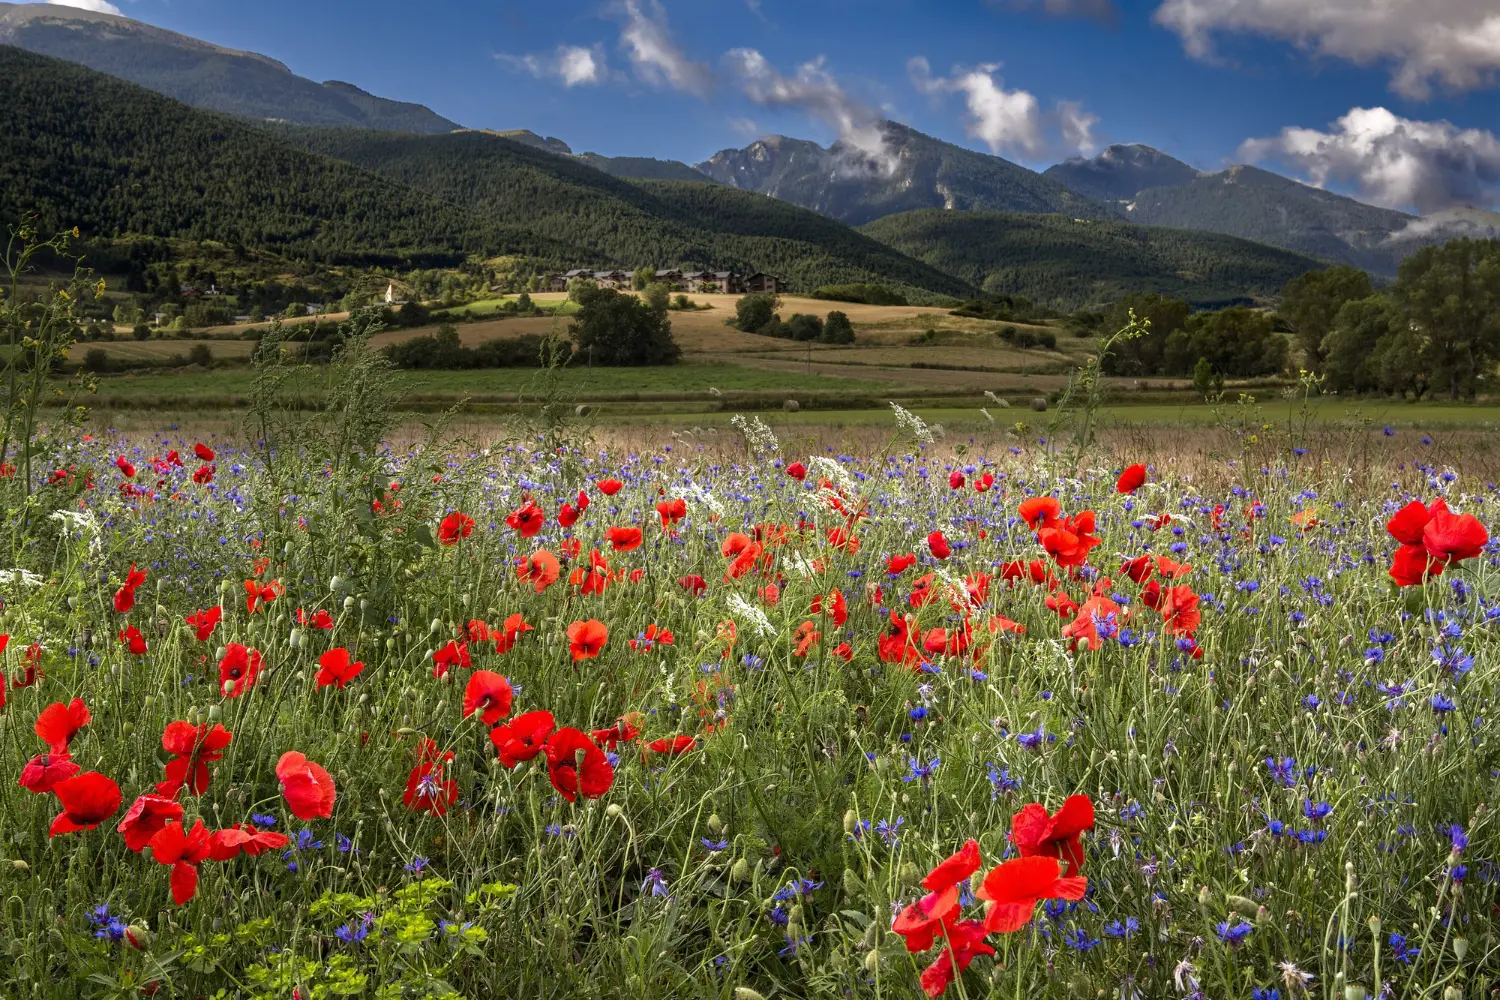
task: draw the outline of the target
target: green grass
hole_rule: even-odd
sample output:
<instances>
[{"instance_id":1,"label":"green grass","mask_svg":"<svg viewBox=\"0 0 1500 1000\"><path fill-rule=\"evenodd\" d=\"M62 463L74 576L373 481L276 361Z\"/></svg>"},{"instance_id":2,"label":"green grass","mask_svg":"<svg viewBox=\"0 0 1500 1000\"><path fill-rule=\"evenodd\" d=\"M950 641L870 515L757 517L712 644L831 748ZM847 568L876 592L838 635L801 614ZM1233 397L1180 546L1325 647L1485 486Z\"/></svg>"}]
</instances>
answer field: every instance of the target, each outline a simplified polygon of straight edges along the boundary
<instances>
[{"instance_id":1,"label":"green grass","mask_svg":"<svg viewBox=\"0 0 1500 1000\"><path fill-rule=\"evenodd\" d=\"M435 309L433 315L435 319L460 319L471 320L491 317L499 313L505 304L515 302L518 296L502 296L497 298L480 300L464 305ZM565 300L559 303L534 302L535 307L544 315L572 316L578 309L577 303L570 300Z\"/></svg>"}]
</instances>

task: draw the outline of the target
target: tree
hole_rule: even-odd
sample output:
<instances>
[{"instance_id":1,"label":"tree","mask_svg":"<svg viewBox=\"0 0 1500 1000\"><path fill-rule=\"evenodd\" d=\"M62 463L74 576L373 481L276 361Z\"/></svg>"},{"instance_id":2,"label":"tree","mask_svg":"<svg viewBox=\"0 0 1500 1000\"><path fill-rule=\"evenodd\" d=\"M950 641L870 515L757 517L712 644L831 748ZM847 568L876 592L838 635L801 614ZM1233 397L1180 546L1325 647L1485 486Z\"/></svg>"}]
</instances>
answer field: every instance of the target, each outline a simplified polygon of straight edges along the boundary
<instances>
[{"instance_id":1,"label":"tree","mask_svg":"<svg viewBox=\"0 0 1500 1000\"><path fill-rule=\"evenodd\" d=\"M1369 276L1366 272L1348 265L1341 265L1324 270L1311 271L1292 280L1284 287L1279 314L1297 335L1297 341L1303 352L1305 365L1312 367L1322 360L1322 344L1333 329L1338 313L1347 302L1369 298L1372 292Z\"/></svg>"},{"instance_id":2,"label":"tree","mask_svg":"<svg viewBox=\"0 0 1500 1000\"><path fill-rule=\"evenodd\" d=\"M611 289L594 289L582 293L579 310L570 326L570 334L578 351L589 363L607 366L639 366L676 364L682 352L672 336L670 321L665 310L656 310L634 296L621 294Z\"/></svg>"},{"instance_id":3,"label":"tree","mask_svg":"<svg viewBox=\"0 0 1500 1000\"><path fill-rule=\"evenodd\" d=\"M583 278L574 278L568 284L568 299L579 304L587 293L598 288L598 284L591 279Z\"/></svg>"},{"instance_id":4,"label":"tree","mask_svg":"<svg viewBox=\"0 0 1500 1000\"><path fill-rule=\"evenodd\" d=\"M815 315L805 314L794 314L785 322L781 335L796 341L810 342L820 340L824 332L823 321Z\"/></svg>"},{"instance_id":5,"label":"tree","mask_svg":"<svg viewBox=\"0 0 1500 1000\"><path fill-rule=\"evenodd\" d=\"M1475 396L1478 380L1491 371L1500 355L1500 240L1455 239L1442 246L1426 246L1401 264L1392 294L1424 341L1421 369L1430 377L1434 391L1445 391L1450 399Z\"/></svg>"},{"instance_id":6,"label":"tree","mask_svg":"<svg viewBox=\"0 0 1500 1000\"><path fill-rule=\"evenodd\" d=\"M746 332L758 332L770 324L781 305L780 297L770 293L750 293L737 300L735 327Z\"/></svg>"},{"instance_id":7,"label":"tree","mask_svg":"<svg viewBox=\"0 0 1500 1000\"><path fill-rule=\"evenodd\" d=\"M1192 316L1186 327L1171 334L1164 345L1162 370L1164 374L1185 375L1193 372L1199 358L1206 358L1215 372L1228 377L1252 377L1278 374L1287 366L1288 340L1275 332L1274 322L1268 314L1245 307L1234 307L1211 313L1200 313Z\"/></svg>"},{"instance_id":8,"label":"tree","mask_svg":"<svg viewBox=\"0 0 1500 1000\"><path fill-rule=\"evenodd\" d=\"M633 273L632 282L632 289L636 291L645 291L650 283L651 274L643 269L638 269Z\"/></svg>"},{"instance_id":9,"label":"tree","mask_svg":"<svg viewBox=\"0 0 1500 1000\"><path fill-rule=\"evenodd\" d=\"M1223 375L1215 371L1209 360L1205 357L1200 357L1195 364L1192 372L1194 389L1207 399L1222 391L1223 383Z\"/></svg>"},{"instance_id":10,"label":"tree","mask_svg":"<svg viewBox=\"0 0 1500 1000\"><path fill-rule=\"evenodd\" d=\"M1143 293L1126 297L1105 310L1098 329L1105 337L1128 326L1132 310L1138 319L1151 321L1149 331L1142 336L1116 341L1110 351L1102 360L1102 369L1108 375L1145 375L1163 373L1164 356L1168 337L1186 326L1192 312L1187 302L1154 293Z\"/></svg>"},{"instance_id":11,"label":"tree","mask_svg":"<svg viewBox=\"0 0 1500 1000\"><path fill-rule=\"evenodd\" d=\"M1343 303L1319 348L1326 387L1332 391L1368 392L1384 387L1379 364L1380 356L1389 344L1388 339L1405 320L1386 295L1375 295Z\"/></svg>"},{"instance_id":12,"label":"tree","mask_svg":"<svg viewBox=\"0 0 1500 1000\"><path fill-rule=\"evenodd\" d=\"M650 308L657 312L666 313L670 300L670 287L664 283L652 283L645 286L642 290L642 298Z\"/></svg>"},{"instance_id":13,"label":"tree","mask_svg":"<svg viewBox=\"0 0 1500 1000\"><path fill-rule=\"evenodd\" d=\"M852 325L846 313L839 311L830 311L826 318L821 339L823 343L838 344L854 343L855 335Z\"/></svg>"}]
</instances>

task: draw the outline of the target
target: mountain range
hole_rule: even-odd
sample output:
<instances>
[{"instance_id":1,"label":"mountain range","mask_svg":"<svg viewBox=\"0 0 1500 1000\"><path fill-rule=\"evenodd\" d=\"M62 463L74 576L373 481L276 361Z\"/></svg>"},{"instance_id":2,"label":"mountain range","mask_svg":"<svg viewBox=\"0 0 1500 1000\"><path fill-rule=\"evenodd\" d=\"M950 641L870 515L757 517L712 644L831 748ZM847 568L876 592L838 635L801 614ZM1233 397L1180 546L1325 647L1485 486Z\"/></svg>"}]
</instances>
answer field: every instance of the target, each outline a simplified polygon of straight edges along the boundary
<instances>
[{"instance_id":1,"label":"mountain range","mask_svg":"<svg viewBox=\"0 0 1500 1000\"><path fill-rule=\"evenodd\" d=\"M1458 236L1500 236L1500 215L1477 209L1452 209L1422 218L1364 203L1248 165L1206 173L1147 145L1113 145L1091 159L1075 158L1038 173L1013 162L935 139L898 122L879 122L883 148L874 153L838 141L827 148L807 140L772 135L692 165L673 160L574 153L564 140L521 129L488 133L625 180L703 182L768 195L856 227L893 215L921 209L1059 214L1074 219L1111 219L1239 237L1329 261L1350 263L1387 278L1416 247ZM430 134L461 131L460 126L423 106L376 97L347 83L306 80L267 56L228 49L119 16L56 5L0 3L0 42L80 63L195 106L258 121Z\"/></svg>"},{"instance_id":2,"label":"mountain range","mask_svg":"<svg viewBox=\"0 0 1500 1000\"><path fill-rule=\"evenodd\" d=\"M0 43L75 62L146 87L188 104L251 119L293 121L306 124L344 125L417 132L444 132L460 127L423 106L376 97L348 83L333 81L319 83L293 74L284 64L263 55L224 48L129 18L67 6L37 3L17 4L0 2Z\"/></svg>"}]
</instances>

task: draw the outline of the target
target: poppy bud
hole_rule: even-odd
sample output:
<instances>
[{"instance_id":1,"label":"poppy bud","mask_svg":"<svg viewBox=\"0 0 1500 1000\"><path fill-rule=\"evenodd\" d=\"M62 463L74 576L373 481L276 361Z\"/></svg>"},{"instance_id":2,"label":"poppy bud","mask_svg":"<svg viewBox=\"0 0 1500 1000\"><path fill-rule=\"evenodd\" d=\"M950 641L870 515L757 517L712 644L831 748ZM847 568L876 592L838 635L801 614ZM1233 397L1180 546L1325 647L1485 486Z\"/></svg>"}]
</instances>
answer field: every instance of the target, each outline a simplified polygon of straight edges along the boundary
<instances>
[{"instance_id":1,"label":"poppy bud","mask_svg":"<svg viewBox=\"0 0 1500 1000\"><path fill-rule=\"evenodd\" d=\"M343 589L346 582L342 576L334 575L330 581L330 590L335 592Z\"/></svg>"},{"instance_id":2,"label":"poppy bud","mask_svg":"<svg viewBox=\"0 0 1500 1000\"><path fill-rule=\"evenodd\" d=\"M1453 940L1453 947L1455 955L1460 962L1464 961L1468 948L1468 942L1466 938L1459 937Z\"/></svg>"},{"instance_id":3,"label":"poppy bud","mask_svg":"<svg viewBox=\"0 0 1500 1000\"><path fill-rule=\"evenodd\" d=\"M1462 1000L1463 995L1461 989L1455 986L1450 985L1445 990L1443 996L1443 1000Z\"/></svg>"},{"instance_id":4,"label":"poppy bud","mask_svg":"<svg viewBox=\"0 0 1500 1000\"><path fill-rule=\"evenodd\" d=\"M356 603L354 598L351 596L346 596L343 602L343 607L345 611L352 610Z\"/></svg>"},{"instance_id":5,"label":"poppy bud","mask_svg":"<svg viewBox=\"0 0 1500 1000\"><path fill-rule=\"evenodd\" d=\"M1198 901L1199 905L1204 907L1208 906L1211 898L1210 891L1206 885L1200 888L1198 896Z\"/></svg>"},{"instance_id":6,"label":"poppy bud","mask_svg":"<svg viewBox=\"0 0 1500 1000\"><path fill-rule=\"evenodd\" d=\"M233 679L227 679L223 685L223 692L226 697L233 697L236 689L236 681Z\"/></svg>"},{"instance_id":7,"label":"poppy bud","mask_svg":"<svg viewBox=\"0 0 1500 1000\"><path fill-rule=\"evenodd\" d=\"M207 713L209 721L216 721L220 719L222 715L221 706L216 704L210 706Z\"/></svg>"},{"instance_id":8,"label":"poppy bud","mask_svg":"<svg viewBox=\"0 0 1500 1000\"><path fill-rule=\"evenodd\" d=\"M908 862L901 866L899 874L902 882L909 885L915 885L920 884L923 876L920 870L912 862Z\"/></svg>"},{"instance_id":9,"label":"poppy bud","mask_svg":"<svg viewBox=\"0 0 1500 1000\"><path fill-rule=\"evenodd\" d=\"M76 611L80 602L76 596L70 596L67 601L69 608Z\"/></svg>"},{"instance_id":10,"label":"poppy bud","mask_svg":"<svg viewBox=\"0 0 1500 1000\"><path fill-rule=\"evenodd\" d=\"M872 974L878 971L880 964L880 953L878 949L871 949L866 955L863 963L866 970Z\"/></svg>"},{"instance_id":11,"label":"poppy bud","mask_svg":"<svg viewBox=\"0 0 1500 1000\"><path fill-rule=\"evenodd\" d=\"M24 860L16 859L11 862L14 869L23 872L29 872L30 870L29 865Z\"/></svg>"},{"instance_id":12,"label":"poppy bud","mask_svg":"<svg viewBox=\"0 0 1500 1000\"><path fill-rule=\"evenodd\" d=\"M865 886L858 874L851 869L845 869L843 875L843 885L846 893L853 897L861 894L865 891Z\"/></svg>"},{"instance_id":13,"label":"poppy bud","mask_svg":"<svg viewBox=\"0 0 1500 1000\"><path fill-rule=\"evenodd\" d=\"M125 931L124 938L129 945L139 950L145 950L151 943L152 933L144 923L137 922L128 926Z\"/></svg>"},{"instance_id":14,"label":"poppy bud","mask_svg":"<svg viewBox=\"0 0 1500 1000\"><path fill-rule=\"evenodd\" d=\"M202 719L197 706L190 708L187 717L187 721L192 725L197 725L201 723Z\"/></svg>"},{"instance_id":15,"label":"poppy bud","mask_svg":"<svg viewBox=\"0 0 1500 1000\"><path fill-rule=\"evenodd\" d=\"M393 636L387 638L385 642L386 648L389 651L393 651L395 647L396 641Z\"/></svg>"},{"instance_id":16,"label":"poppy bud","mask_svg":"<svg viewBox=\"0 0 1500 1000\"><path fill-rule=\"evenodd\" d=\"M710 831L716 834L720 833L724 826L722 819L715 813L710 815L707 824Z\"/></svg>"},{"instance_id":17,"label":"poppy bud","mask_svg":"<svg viewBox=\"0 0 1500 1000\"><path fill-rule=\"evenodd\" d=\"M620 818L623 814L623 808L616 803L611 803L605 810L607 816L611 818Z\"/></svg>"},{"instance_id":18,"label":"poppy bud","mask_svg":"<svg viewBox=\"0 0 1500 1000\"><path fill-rule=\"evenodd\" d=\"M443 628L443 622L435 617L431 622L429 628L429 634L435 634L441 632ZM345 600L347 605L352 607L352 597Z\"/></svg>"},{"instance_id":19,"label":"poppy bud","mask_svg":"<svg viewBox=\"0 0 1500 1000\"><path fill-rule=\"evenodd\" d=\"M877 921L872 921L867 927L861 939L862 946L868 948L872 948L876 947L881 943L882 931L881 923Z\"/></svg>"},{"instance_id":20,"label":"poppy bud","mask_svg":"<svg viewBox=\"0 0 1500 1000\"><path fill-rule=\"evenodd\" d=\"M738 882L742 882L748 877L749 869L748 861L744 858L739 858L732 866L730 870L730 876L733 881Z\"/></svg>"},{"instance_id":21,"label":"poppy bud","mask_svg":"<svg viewBox=\"0 0 1500 1000\"><path fill-rule=\"evenodd\" d=\"M1249 917L1256 916L1258 907L1254 901L1245 897L1231 894L1226 897L1226 901L1231 908L1242 915Z\"/></svg>"},{"instance_id":22,"label":"poppy bud","mask_svg":"<svg viewBox=\"0 0 1500 1000\"><path fill-rule=\"evenodd\" d=\"M843 817L843 828L846 835L853 835L857 826L857 813L852 809L846 811Z\"/></svg>"},{"instance_id":23,"label":"poppy bud","mask_svg":"<svg viewBox=\"0 0 1500 1000\"><path fill-rule=\"evenodd\" d=\"M801 903L796 903L790 909L788 915L788 928L789 932L794 928L800 929L803 923L804 909Z\"/></svg>"},{"instance_id":24,"label":"poppy bud","mask_svg":"<svg viewBox=\"0 0 1500 1000\"><path fill-rule=\"evenodd\" d=\"M132 735L134 731L134 724L128 721L122 724L122 731L123 735L128 736Z\"/></svg>"},{"instance_id":25,"label":"poppy bud","mask_svg":"<svg viewBox=\"0 0 1500 1000\"><path fill-rule=\"evenodd\" d=\"M290 634L288 644L291 649L300 649L303 644L304 632L299 629L293 629Z\"/></svg>"},{"instance_id":26,"label":"poppy bud","mask_svg":"<svg viewBox=\"0 0 1500 1000\"><path fill-rule=\"evenodd\" d=\"M764 996L757 991L749 987L742 986L736 988L734 992L734 1000L765 1000Z\"/></svg>"},{"instance_id":27,"label":"poppy bud","mask_svg":"<svg viewBox=\"0 0 1500 1000\"><path fill-rule=\"evenodd\" d=\"M1256 910L1255 921L1258 927L1264 928L1270 926L1270 914L1268 908L1263 905Z\"/></svg>"},{"instance_id":28,"label":"poppy bud","mask_svg":"<svg viewBox=\"0 0 1500 1000\"><path fill-rule=\"evenodd\" d=\"M1344 996L1345 1000L1366 1000L1367 996L1367 991L1363 986L1356 984L1350 984L1344 987Z\"/></svg>"}]
</instances>

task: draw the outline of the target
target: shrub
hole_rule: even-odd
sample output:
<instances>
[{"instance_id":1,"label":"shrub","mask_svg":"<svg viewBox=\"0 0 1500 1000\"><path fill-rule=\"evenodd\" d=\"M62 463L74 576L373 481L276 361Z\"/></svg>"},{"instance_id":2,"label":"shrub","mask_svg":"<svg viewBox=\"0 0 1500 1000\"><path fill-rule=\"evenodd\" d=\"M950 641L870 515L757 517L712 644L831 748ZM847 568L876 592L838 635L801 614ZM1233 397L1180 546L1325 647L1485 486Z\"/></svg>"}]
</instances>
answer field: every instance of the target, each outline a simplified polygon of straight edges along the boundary
<instances>
[{"instance_id":1,"label":"shrub","mask_svg":"<svg viewBox=\"0 0 1500 1000\"><path fill-rule=\"evenodd\" d=\"M109 371L111 366L108 352L101 348L93 348L86 352L81 366L85 372L100 373Z\"/></svg>"},{"instance_id":2,"label":"shrub","mask_svg":"<svg viewBox=\"0 0 1500 1000\"><path fill-rule=\"evenodd\" d=\"M827 315L823 328L821 340L826 343L835 344L844 344L853 343L855 339L853 327L847 315L841 311L831 311Z\"/></svg>"},{"instance_id":3,"label":"shrub","mask_svg":"<svg viewBox=\"0 0 1500 1000\"><path fill-rule=\"evenodd\" d=\"M760 332L773 321L781 304L778 296L768 293L750 293L740 298L736 304L736 317L733 325L740 330L746 332Z\"/></svg>"},{"instance_id":4,"label":"shrub","mask_svg":"<svg viewBox=\"0 0 1500 1000\"><path fill-rule=\"evenodd\" d=\"M206 367L212 365L214 359L211 348L206 344L200 343L193 346L186 355L188 363Z\"/></svg>"},{"instance_id":5,"label":"shrub","mask_svg":"<svg viewBox=\"0 0 1500 1000\"><path fill-rule=\"evenodd\" d=\"M570 326L570 334L578 351L592 364L608 366L639 366L673 364L680 360L681 351L672 335L670 322L665 311L659 311L632 295L623 295L611 289L592 289L582 294L579 311Z\"/></svg>"},{"instance_id":6,"label":"shrub","mask_svg":"<svg viewBox=\"0 0 1500 1000\"><path fill-rule=\"evenodd\" d=\"M792 340L802 342L821 340L824 330L823 322L818 316L807 314L794 314L785 323L782 328L782 335Z\"/></svg>"},{"instance_id":7,"label":"shrub","mask_svg":"<svg viewBox=\"0 0 1500 1000\"><path fill-rule=\"evenodd\" d=\"M876 284L845 284L822 286L813 291L810 297L816 299L838 301L881 306L903 306L908 304L907 298L902 294Z\"/></svg>"}]
</instances>

